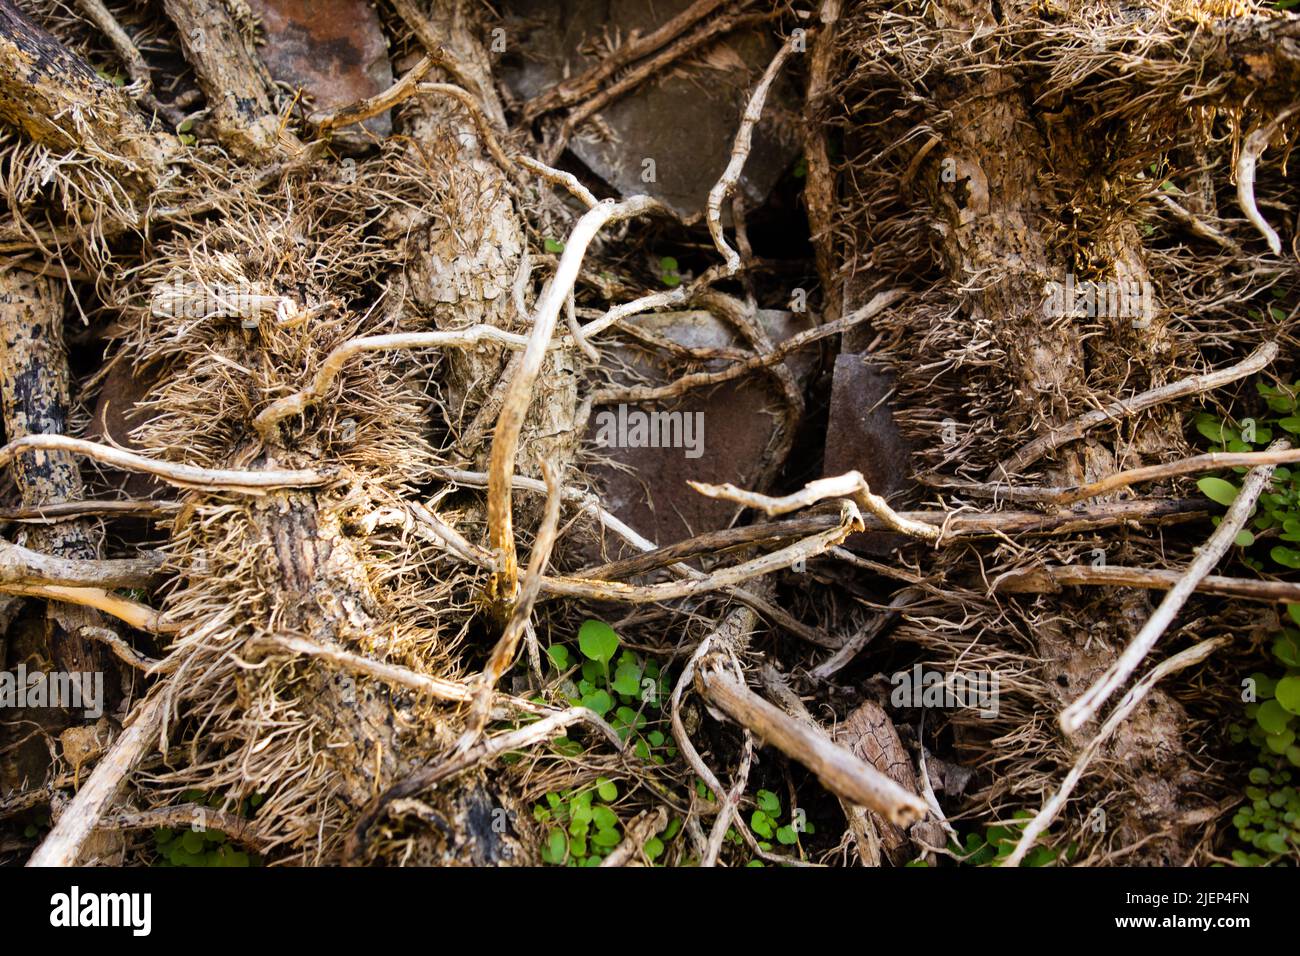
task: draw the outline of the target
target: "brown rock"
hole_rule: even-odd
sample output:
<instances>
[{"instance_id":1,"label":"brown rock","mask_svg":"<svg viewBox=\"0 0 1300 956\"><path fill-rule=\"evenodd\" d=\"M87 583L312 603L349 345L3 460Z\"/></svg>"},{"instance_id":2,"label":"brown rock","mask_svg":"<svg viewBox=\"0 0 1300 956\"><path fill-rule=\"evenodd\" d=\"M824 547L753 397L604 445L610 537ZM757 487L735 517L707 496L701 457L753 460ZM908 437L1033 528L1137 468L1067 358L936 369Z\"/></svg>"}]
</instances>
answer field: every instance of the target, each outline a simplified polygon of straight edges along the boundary
<instances>
[{"instance_id":1,"label":"brown rock","mask_svg":"<svg viewBox=\"0 0 1300 956\"><path fill-rule=\"evenodd\" d=\"M314 110L332 110L369 97L393 85L393 76L386 39L374 8L365 0L247 0L253 13L260 19L266 41L257 49L274 80L303 90L312 98ZM360 125L378 137L387 136L392 130L391 115L385 112ZM339 133L345 141L364 141L365 137L355 129Z\"/></svg>"},{"instance_id":2,"label":"brown rock","mask_svg":"<svg viewBox=\"0 0 1300 956\"><path fill-rule=\"evenodd\" d=\"M854 470L861 472L872 490L894 503L910 488L911 450L894 421L890 404L895 382L890 372L872 364L868 354L839 354L834 365L831 403L827 430L823 474L828 477ZM874 532L851 536L847 543L850 548L874 554L886 554L905 539L898 535Z\"/></svg>"},{"instance_id":3,"label":"brown rock","mask_svg":"<svg viewBox=\"0 0 1300 956\"><path fill-rule=\"evenodd\" d=\"M692 390L672 404L661 406L605 406L592 411L585 446L612 460L613 466L601 464L592 469L612 512L661 546L728 525L736 506L706 498L690 489L686 482L730 483L751 488L782 413L770 381L760 373L709 389ZM721 347L738 345L731 332L707 311L648 314L633 320L640 326L688 347ZM674 414L680 430L669 429L668 443L687 447L638 447L637 421L649 424L643 416L658 412ZM808 326L806 318L788 312L760 310L757 315L773 341L780 341ZM669 379L663 371L654 368L638 353L628 350L621 357L661 383ZM809 374L812 365L811 352L786 359L796 376ZM599 447L602 425L615 427L616 446Z\"/></svg>"}]
</instances>

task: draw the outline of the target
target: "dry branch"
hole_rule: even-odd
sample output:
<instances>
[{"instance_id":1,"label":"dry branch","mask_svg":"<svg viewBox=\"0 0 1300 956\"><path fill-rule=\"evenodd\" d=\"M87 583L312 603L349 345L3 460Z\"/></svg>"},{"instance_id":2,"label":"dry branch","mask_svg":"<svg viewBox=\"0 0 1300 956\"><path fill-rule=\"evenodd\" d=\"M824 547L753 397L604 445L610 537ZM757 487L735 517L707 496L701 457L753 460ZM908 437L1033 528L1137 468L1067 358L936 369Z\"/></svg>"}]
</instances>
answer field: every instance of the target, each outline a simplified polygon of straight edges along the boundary
<instances>
[{"instance_id":1,"label":"dry branch","mask_svg":"<svg viewBox=\"0 0 1300 956\"><path fill-rule=\"evenodd\" d=\"M1109 565L1094 567L1090 565L1053 565L1005 573L993 581L992 590L999 593L1055 593L1068 586L1132 587L1168 591L1182 579L1182 573L1174 570L1135 568ZM1195 592L1219 596L1280 603L1300 603L1300 583L1288 581L1271 581L1208 575L1196 584Z\"/></svg>"},{"instance_id":2,"label":"dry branch","mask_svg":"<svg viewBox=\"0 0 1300 956\"><path fill-rule=\"evenodd\" d=\"M1254 467L1246 477L1240 491L1215 531L1201 548L1178 582L1171 588L1150 618L1117 659L1085 693L1060 714L1060 724L1067 733L1072 733L1093 717L1112 694L1127 681L1167 629L1190 595L1221 559L1251 515L1256 502L1271 478L1274 466L1267 464ZM1279 439L1265 454L1283 454L1288 443Z\"/></svg>"},{"instance_id":3,"label":"dry branch","mask_svg":"<svg viewBox=\"0 0 1300 956\"><path fill-rule=\"evenodd\" d=\"M517 562L513 528L511 484L523 424L533 397L533 389L555 330L560 312L575 282L588 246L602 226L662 209L661 204L649 197L637 196L619 203L608 201L597 205L582 216L572 230L555 273L536 306L532 331L519 365L511 379L493 435L489 467L488 504L489 532L493 549L499 556L500 568L489 586L489 598L503 611L515 602L517 583Z\"/></svg>"},{"instance_id":4,"label":"dry branch","mask_svg":"<svg viewBox=\"0 0 1300 956\"><path fill-rule=\"evenodd\" d=\"M154 742L161 723L163 706L161 694L140 703L135 712L132 722L100 760L85 783L64 809L58 820L26 864L32 867L64 867L76 865L83 844L96 828L113 803L124 781Z\"/></svg>"},{"instance_id":5,"label":"dry branch","mask_svg":"<svg viewBox=\"0 0 1300 956\"><path fill-rule=\"evenodd\" d=\"M0 448L0 467L8 466L17 459L19 453L31 450L59 450L81 455L122 470L151 474L179 487L210 491L225 490L254 495L264 494L273 489L318 486L329 480L328 472L309 470L279 470L247 471L205 468L162 461L110 446L59 435L30 435L12 441Z\"/></svg>"},{"instance_id":6,"label":"dry branch","mask_svg":"<svg viewBox=\"0 0 1300 956\"><path fill-rule=\"evenodd\" d=\"M1105 422L1136 414L1148 408L1176 399L1213 390L1256 373L1270 364L1278 356L1277 342L1266 342L1240 362L1228 367L1188 378L1123 399L1086 413L1060 426L1051 428L1049 432L1025 445L999 467L999 475L1011 475L1021 471L1058 447L1083 437L1089 429Z\"/></svg>"},{"instance_id":7,"label":"dry branch","mask_svg":"<svg viewBox=\"0 0 1300 956\"><path fill-rule=\"evenodd\" d=\"M943 531L933 525L907 519L894 511L882 497L873 493L860 472L852 471L843 475L809 482L801 491L780 497L773 497L740 489L730 484L710 485L698 482L688 482L693 489L707 497L730 501L765 512L770 517L811 506L829 498L845 498L851 500L880 520L890 530L931 541L938 541Z\"/></svg>"},{"instance_id":8,"label":"dry branch","mask_svg":"<svg viewBox=\"0 0 1300 956\"><path fill-rule=\"evenodd\" d=\"M828 790L845 799L873 810L897 825L905 827L922 818L927 812L924 802L832 741L823 732L791 717L779 708L754 694L749 688L719 667L706 663L697 670L695 681L697 689L704 698L733 719L814 772Z\"/></svg>"},{"instance_id":9,"label":"dry branch","mask_svg":"<svg viewBox=\"0 0 1300 956\"><path fill-rule=\"evenodd\" d=\"M0 590L7 585L58 585L74 587L126 588L145 587L158 575L162 563L160 558L152 557L107 560L66 558L37 552L0 539Z\"/></svg>"}]
</instances>

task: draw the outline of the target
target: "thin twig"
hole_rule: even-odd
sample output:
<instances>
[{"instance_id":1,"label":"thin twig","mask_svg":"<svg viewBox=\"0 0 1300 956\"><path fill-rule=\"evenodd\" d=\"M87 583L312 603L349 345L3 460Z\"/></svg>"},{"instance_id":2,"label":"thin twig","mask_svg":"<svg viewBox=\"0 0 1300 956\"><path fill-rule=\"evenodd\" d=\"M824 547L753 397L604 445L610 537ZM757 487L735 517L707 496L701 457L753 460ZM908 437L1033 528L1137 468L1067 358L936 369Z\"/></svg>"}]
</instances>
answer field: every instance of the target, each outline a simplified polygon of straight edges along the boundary
<instances>
[{"instance_id":1,"label":"thin twig","mask_svg":"<svg viewBox=\"0 0 1300 956\"><path fill-rule=\"evenodd\" d=\"M771 572L784 569L828 551L843 542L845 538L863 529L861 518L852 502L847 502L839 525L767 554L736 565L715 570L700 577L648 585L632 585L620 582L548 577L544 583L545 590L552 594L573 597L634 603L650 603L671 600L716 591Z\"/></svg>"},{"instance_id":2,"label":"thin twig","mask_svg":"<svg viewBox=\"0 0 1300 956\"><path fill-rule=\"evenodd\" d=\"M1140 483L1201 473L1228 468L1284 465L1300 462L1300 448L1278 451L1232 453L1228 452L1208 453L1173 462L1141 467L1115 473L1085 484L1067 487L1020 487L998 483L947 481L932 481L926 482L937 489L1008 501L1064 505L1105 494Z\"/></svg>"},{"instance_id":3,"label":"thin twig","mask_svg":"<svg viewBox=\"0 0 1300 956\"><path fill-rule=\"evenodd\" d=\"M656 545L601 506L597 496L572 488L566 488L564 494L565 500L575 504L608 531L641 551L654 551ZM825 636L803 624L762 597L742 588L730 587L725 592L761 614L768 620L805 640L820 646L837 647L837 643L830 643ZM434 470L444 478L454 483L477 487L487 487L490 477L485 473L443 467ZM515 474L511 482L511 487L537 494L546 494L545 484L535 479ZM668 570L677 576L699 579L704 577L703 572L683 564L668 565Z\"/></svg>"},{"instance_id":4,"label":"thin twig","mask_svg":"<svg viewBox=\"0 0 1300 956\"><path fill-rule=\"evenodd\" d=\"M0 520L25 523L56 523L70 518L90 516L112 516L167 517L176 513L182 507L179 502L147 500L92 500L68 501L23 507L0 509Z\"/></svg>"},{"instance_id":5,"label":"thin twig","mask_svg":"<svg viewBox=\"0 0 1300 956\"><path fill-rule=\"evenodd\" d=\"M319 486L330 479L326 471L269 469L257 471L211 469L157 460L118 448L60 435L32 434L12 441L0 448L0 468L10 465L18 453L32 449L66 451L84 456L122 470L148 473L179 487L201 490L225 490L258 495L280 488Z\"/></svg>"},{"instance_id":6,"label":"thin twig","mask_svg":"<svg viewBox=\"0 0 1300 956\"><path fill-rule=\"evenodd\" d=\"M1155 684L1168 675L1203 660L1218 647L1228 643L1228 638L1221 637L1204 641L1178 653L1157 665L1132 688L1127 693L1096 735L1082 751L1060 787L1026 826L1012 853L1002 862L1002 866L1017 867L1039 836L1048 829L1060 812L1100 748L1146 696Z\"/></svg>"},{"instance_id":7,"label":"thin twig","mask_svg":"<svg viewBox=\"0 0 1300 956\"><path fill-rule=\"evenodd\" d=\"M500 569L489 584L489 597L502 609L513 603L517 586L517 559L512 523L511 477L514 471L520 435L536 382L555 331L559 314L580 270L587 248L599 230L607 224L645 214L663 208L659 202L646 196L637 196L620 203L609 201L598 204L580 218L571 233L555 273L536 306L533 327L521 360L507 390L493 435L489 462L488 513L490 544L500 558Z\"/></svg>"},{"instance_id":8,"label":"thin twig","mask_svg":"<svg viewBox=\"0 0 1300 956\"><path fill-rule=\"evenodd\" d=\"M791 34L776 53L751 95L742 116L728 164L722 175L710 191L707 202L707 225L715 246L723 258L728 275L736 274L741 266L741 256L726 242L721 223L721 207L728 194L736 187L751 150L753 130L761 116L769 89L793 49L795 34Z\"/></svg>"},{"instance_id":9,"label":"thin twig","mask_svg":"<svg viewBox=\"0 0 1300 956\"><path fill-rule=\"evenodd\" d=\"M991 591L998 593L1055 593L1068 586L1136 587L1157 590L1169 590L1182 579L1182 571L1117 566L1065 565L1051 565L1005 573L993 581ZM1279 603L1300 603L1300 582L1250 579L1208 575L1195 585L1195 592L1220 596Z\"/></svg>"},{"instance_id":10,"label":"thin twig","mask_svg":"<svg viewBox=\"0 0 1300 956\"><path fill-rule=\"evenodd\" d=\"M1083 695L1060 714L1059 723L1067 733L1073 733L1094 716L1109 697L1126 682L1162 636L1195 588L1219 562L1251 515L1256 502L1271 478L1274 468L1269 464L1254 468L1248 473L1236 498L1222 518L1218 527L1202 547L1179 581L1170 590L1152 615L1115 662ZM1287 440L1279 440L1270 448L1270 452L1280 452L1288 446Z\"/></svg>"},{"instance_id":11,"label":"thin twig","mask_svg":"<svg viewBox=\"0 0 1300 956\"><path fill-rule=\"evenodd\" d=\"M188 829L196 827L206 830L218 830L227 835L230 839L255 851L264 852L268 842L258 833L256 821L243 818L233 813L223 812L197 805L186 805L122 812L103 817L99 824L98 829L137 830L161 828Z\"/></svg>"},{"instance_id":12,"label":"thin twig","mask_svg":"<svg viewBox=\"0 0 1300 956\"><path fill-rule=\"evenodd\" d=\"M1236 166L1237 193L1239 205L1248 219L1265 238L1273 255L1281 255L1281 244L1279 236L1259 212L1254 195L1255 173L1259 158L1278 131L1282 123L1300 108L1298 103L1283 110L1268 123L1252 131L1246 138L1241 147Z\"/></svg>"},{"instance_id":13,"label":"thin twig","mask_svg":"<svg viewBox=\"0 0 1300 956\"><path fill-rule=\"evenodd\" d=\"M558 476L549 462L542 462L542 468L548 491L544 513L536 535L518 600L498 642L494 647L482 672L476 679L476 687L465 729L457 746L458 751L465 751L479 740L488 722L493 689L513 662L520 643L529 626L534 605L541 590L545 570L556 540L561 509L562 497Z\"/></svg>"},{"instance_id":14,"label":"thin twig","mask_svg":"<svg viewBox=\"0 0 1300 956\"><path fill-rule=\"evenodd\" d=\"M299 391L275 401L256 416L253 426L264 439L273 439L278 422L292 415L298 414L323 398L333 382L348 361L358 355L370 352L435 348L471 348L486 342L493 342L509 348L524 349L529 341L524 336L487 325L476 325L464 329L411 333L398 333L354 338L336 348L325 357L309 385Z\"/></svg>"},{"instance_id":15,"label":"thin twig","mask_svg":"<svg viewBox=\"0 0 1300 956\"><path fill-rule=\"evenodd\" d=\"M1090 429L1105 422L1136 414L1148 408L1179 398L1213 390L1258 372L1273 362L1279 352L1277 342L1266 342L1239 363L1225 368L1183 379L1107 405L1079 416L1024 445L999 467L998 474L1015 474L1060 446L1079 439Z\"/></svg>"},{"instance_id":16,"label":"thin twig","mask_svg":"<svg viewBox=\"0 0 1300 956\"><path fill-rule=\"evenodd\" d=\"M674 16L650 33L619 45L592 67L579 75L556 84L526 102L523 107L524 122L529 123L546 112L571 105L589 93L598 89L619 70L637 60L650 56L730 0L697 0L691 6Z\"/></svg>"},{"instance_id":17,"label":"thin twig","mask_svg":"<svg viewBox=\"0 0 1300 956\"><path fill-rule=\"evenodd\" d=\"M332 112L318 113L308 119L314 123L321 134L337 129L361 123L390 109L416 92L416 86L435 65L433 58L426 55L390 87L367 99L340 108Z\"/></svg>"},{"instance_id":18,"label":"thin twig","mask_svg":"<svg viewBox=\"0 0 1300 956\"><path fill-rule=\"evenodd\" d=\"M904 297L907 291L901 289L893 289L875 295L867 304L842 318L805 330L775 344L770 351L713 371L691 373L665 385L602 389L593 394L592 401L594 405L615 403L620 401L635 402L650 402L676 396L695 388L714 385L729 381L783 360L788 355L812 344L845 331L874 317ZM588 339L606 323L609 314L582 327Z\"/></svg>"},{"instance_id":19,"label":"thin twig","mask_svg":"<svg viewBox=\"0 0 1300 956\"><path fill-rule=\"evenodd\" d=\"M121 620L137 629L157 634L175 633L179 626L168 620L165 615L143 604L96 587L70 587L51 585L0 584L0 593L5 593L50 599L97 609Z\"/></svg>"},{"instance_id":20,"label":"thin twig","mask_svg":"<svg viewBox=\"0 0 1300 956\"><path fill-rule=\"evenodd\" d=\"M906 519L891 508L884 498L873 493L860 472L851 471L842 475L810 482L800 491L778 498L740 489L731 484L711 485L693 481L687 482L693 489L707 497L730 501L765 512L770 517L805 508L829 498L847 498L878 518L891 530L930 541L938 541L943 531L930 524Z\"/></svg>"}]
</instances>

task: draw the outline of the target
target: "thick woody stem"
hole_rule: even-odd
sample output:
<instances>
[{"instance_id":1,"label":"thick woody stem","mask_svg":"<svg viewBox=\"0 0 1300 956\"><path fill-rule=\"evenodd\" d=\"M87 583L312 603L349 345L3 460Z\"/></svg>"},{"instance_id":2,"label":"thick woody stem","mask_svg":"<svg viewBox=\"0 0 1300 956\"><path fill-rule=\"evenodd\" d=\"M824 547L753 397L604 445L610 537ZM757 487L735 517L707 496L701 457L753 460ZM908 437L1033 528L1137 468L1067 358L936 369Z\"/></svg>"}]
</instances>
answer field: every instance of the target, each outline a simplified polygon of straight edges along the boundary
<instances>
[{"instance_id":1,"label":"thick woody stem","mask_svg":"<svg viewBox=\"0 0 1300 956\"><path fill-rule=\"evenodd\" d=\"M211 110L211 118L218 140L241 158L266 162L285 145L292 145L293 136L282 133L280 120L274 112L258 62L240 34L237 24L223 3L206 0L163 0L164 11L176 25L185 57L193 67Z\"/></svg>"},{"instance_id":2,"label":"thick woody stem","mask_svg":"<svg viewBox=\"0 0 1300 956\"><path fill-rule=\"evenodd\" d=\"M167 164L179 145L173 137L151 132L125 92L98 76L86 62L62 46L57 39L25 17L9 0L0 0L0 119L21 129L31 140L59 152L78 150L103 162L131 194L143 200L161 182L167 171Z\"/></svg>"},{"instance_id":3,"label":"thick woody stem","mask_svg":"<svg viewBox=\"0 0 1300 956\"><path fill-rule=\"evenodd\" d=\"M583 215L573 229L554 275L536 306L532 333L504 398L492 441L489 470L488 514L491 545L500 557L500 569L489 584L489 598L502 611L513 604L516 594L518 570L512 522L511 478L514 470L520 435L533 394L533 390L555 331L559 315L575 282L588 246L604 225L661 209L657 201L645 196L637 196L620 203L602 202Z\"/></svg>"}]
</instances>

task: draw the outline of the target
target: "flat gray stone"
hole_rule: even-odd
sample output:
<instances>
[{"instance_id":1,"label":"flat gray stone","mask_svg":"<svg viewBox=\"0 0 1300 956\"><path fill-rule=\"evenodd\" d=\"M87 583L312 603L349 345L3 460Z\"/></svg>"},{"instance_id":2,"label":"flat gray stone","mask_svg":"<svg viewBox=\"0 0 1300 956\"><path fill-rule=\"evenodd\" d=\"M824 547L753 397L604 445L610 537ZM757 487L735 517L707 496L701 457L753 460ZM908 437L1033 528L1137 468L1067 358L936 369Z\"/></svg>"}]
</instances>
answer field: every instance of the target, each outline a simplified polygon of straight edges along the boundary
<instances>
[{"instance_id":1,"label":"flat gray stone","mask_svg":"<svg viewBox=\"0 0 1300 956\"><path fill-rule=\"evenodd\" d=\"M594 130L578 130L568 148L599 177L624 196L649 193L686 217L704 210L709 192L726 167L746 101L779 45L774 35L761 27L727 34L701 55L680 61L600 111ZM589 52L589 41L618 36L625 42L635 29L646 35L689 5L692 0L513 0L504 5L507 52L497 72L511 93L522 100L534 97L567 76L579 75L600 61ZM740 184L751 208L763 202L777 181L800 153L796 114L800 108L793 84L784 76L773 85ZM647 160L653 161L654 181L647 181Z\"/></svg>"},{"instance_id":2,"label":"flat gray stone","mask_svg":"<svg viewBox=\"0 0 1300 956\"><path fill-rule=\"evenodd\" d=\"M892 502L910 489L911 449L894 421L890 402L895 386L893 375L882 367L873 364L867 353L840 354L835 361L824 457L823 475L829 477L856 470L862 473L872 491ZM874 554L886 554L906 539L896 534L866 533L851 536L846 543L851 548Z\"/></svg>"},{"instance_id":3,"label":"flat gray stone","mask_svg":"<svg viewBox=\"0 0 1300 956\"><path fill-rule=\"evenodd\" d=\"M758 475L763 457L782 415L781 401L769 376L759 372L712 388L692 390L671 404L660 406L627 405L625 422L634 421L634 413L664 412L695 416L691 421L702 424L702 431L690 430L690 437L701 436L699 447L598 447L602 411L618 416L618 406L603 406L593 410L584 446L610 459L612 464L598 464L591 469L609 507L619 518L661 546L704 532L727 527L737 507L710 499L693 491L686 482L731 483L748 489ZM631 320L638 325L688 347L724 347L738 344L731 330L704 310L650 314ZM758 317L775 343L809 327L808 317L778 310L759 310ZM668 373L649 364L642 352L626 348L619 357L659 382L670 381ZM799 377L806 378L813 368L816 352L812 349L787 357L786 364ZM612 557L623 554L609 542ZM672 438L689 434L684 430L670 433Z\"/></svg>"}]
</instances>

